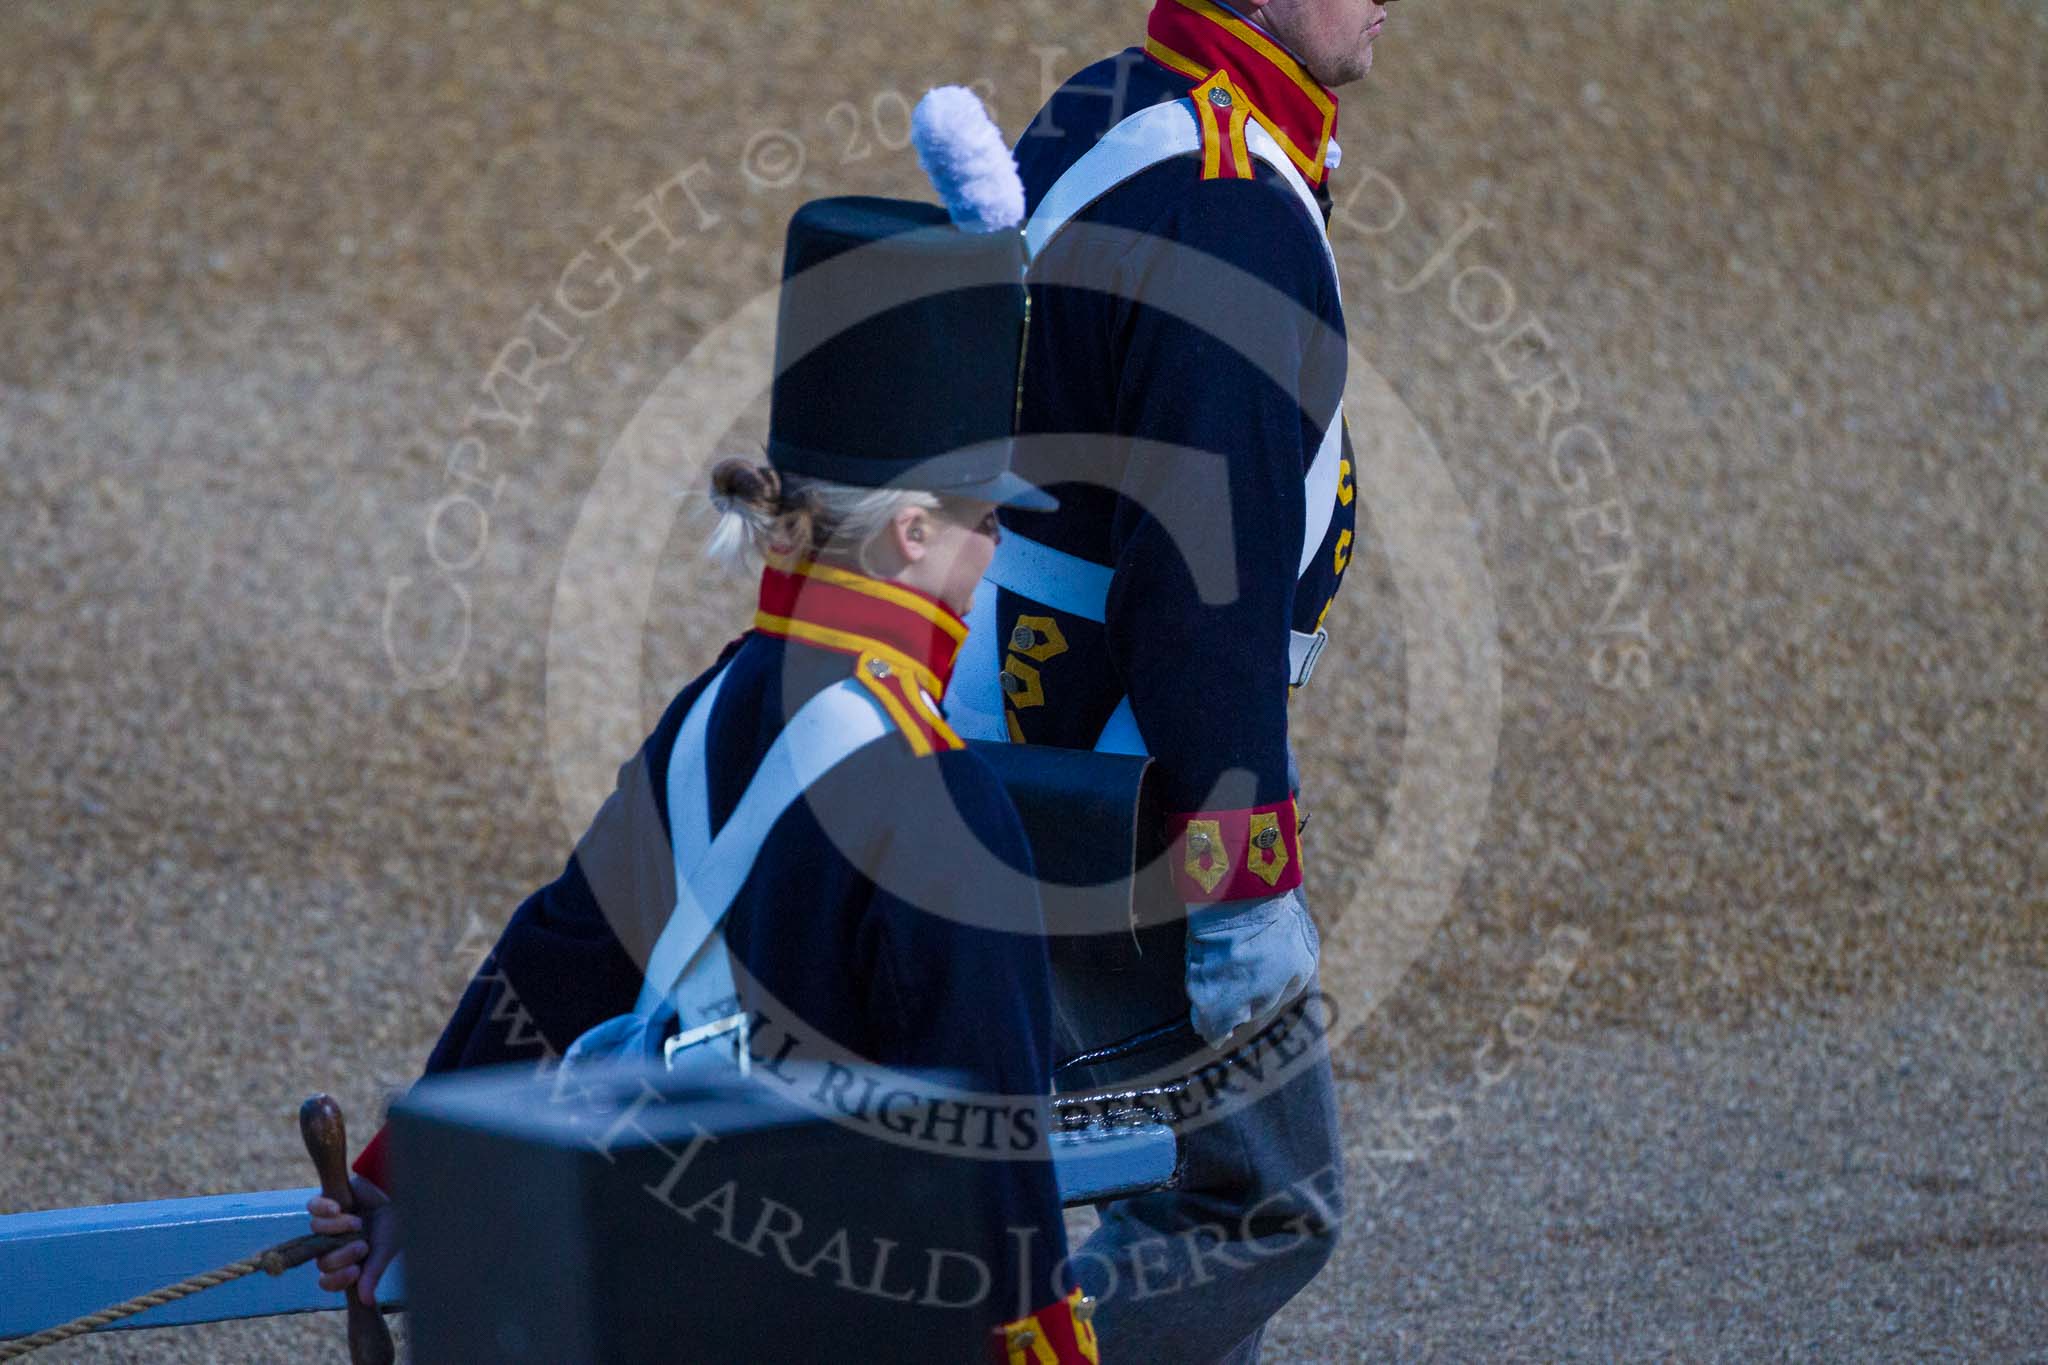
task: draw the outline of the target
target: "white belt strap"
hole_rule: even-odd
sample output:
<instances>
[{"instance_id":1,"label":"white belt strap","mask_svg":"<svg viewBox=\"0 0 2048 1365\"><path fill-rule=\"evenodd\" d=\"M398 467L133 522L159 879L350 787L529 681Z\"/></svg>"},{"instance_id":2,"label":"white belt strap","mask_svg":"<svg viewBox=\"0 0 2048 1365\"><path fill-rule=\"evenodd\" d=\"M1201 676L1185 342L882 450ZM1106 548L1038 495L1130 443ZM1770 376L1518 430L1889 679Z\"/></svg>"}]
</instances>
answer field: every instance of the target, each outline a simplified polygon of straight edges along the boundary
<instances>
[{"instance_id":1,"label":"white belt strap","mask_svg":"<svg viewBox=\"0 0 2048 1365\"><path fill-rule=\"evenodd\" d=\"M716 705L728 673L722 667L707 684L687 714L671 749L666 788L673 865L679 869L695 867L700 863L711 840L705 743L709 717Z\"/></svg>"},{"instance_id":2,"label":"white belt strap","mask_svg":"<svg viewBox=\"0 0 2048 1365\"><path fill-rule=\"evenodd\" d=\"M1098 622L1105 620L1107 598L1113 577L1113 569L1004 530L986 577L1001 587L1064 612Z\"/></svg>"},{"instance_id":3,"label":"white belt strap","mask_svg":"<svg viewBox=\"0 0 2048 1365\"><path fill-rule=\"evenodd\" d=\"M674 1003L684 1031L708 1025L733 1012L736 993L729 956L717 929L750 874L764 840L783 813L819 779L861 747L885 735L891 723L864 686L852 678L825 689L800 708L768 750L732 815L708 842L709 781L703 739L722 673L691 708L672 753L669 777L671 838L676 860L677 903L649 958L635 1013L651 1014L666 996Z\"/></svg>"},{"instance_id":4,"label":"white belt strap","mask_svg":"<svg viewBox=\"0 0 2048 1365\"><path fill-rule=\"evenodd\" d=\"M1191 98L1149 106L1124 118L1054 182L1025 227L1027 253L1035 258L1067 223L1120 183L1167 159L1201 151L1201 135ZM1251 153L1275 167L1307 209L1327 253L1331 249L1315 193L1269 133L1254 121L1246 126L1247 146Z\"/></svg>"},{"instance_id":5,"label":"white belt strap","mask_svg":"<svg viewBox=\"0 0 2048 1365\"><path fill-rule=\"evenodd\" d=\"M1342 406L1330 418L1317 452L1305 477L1305 519L1304 534L1296 577L1304 576L1315 561L1334 518L1341 478L1343 431Z\"/></svg>"},{"instance_id":6,"label":"white belt strap","mask_svg":"<svg viewBox=\"0 0 2048 1365\"><path fill-rule=\"evenodd\" d=\"M945 699L947 721L962 738L990 742L1009 741L999 677L1003 667L1003 643L998 637L997 582L987 579L977 588L964 621L968 631ZM998 558L1014 536L1007 529L997 547Z\"/></svg>"}]
</instances>

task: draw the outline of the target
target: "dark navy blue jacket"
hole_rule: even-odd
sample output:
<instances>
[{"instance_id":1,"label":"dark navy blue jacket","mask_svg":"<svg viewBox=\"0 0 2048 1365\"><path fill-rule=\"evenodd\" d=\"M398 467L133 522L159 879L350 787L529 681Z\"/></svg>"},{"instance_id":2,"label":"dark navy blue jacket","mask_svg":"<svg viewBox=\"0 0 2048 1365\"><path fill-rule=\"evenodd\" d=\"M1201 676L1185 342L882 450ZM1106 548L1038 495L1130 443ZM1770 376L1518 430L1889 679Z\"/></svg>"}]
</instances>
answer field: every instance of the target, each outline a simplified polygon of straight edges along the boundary
<instances>
[{"instance_id":1,"label":"dark navy blue jacket","mask_svg":"<svg viewBox=\"0 0 2048 1365\"><path fill-rule=\"evenodd\" d=\"M1347 445L1336 515L1309 569L1297 584L1305 515L1303 479L1345 382L1346 346L1337 281L1307 208L1274 168L1257 159L1208 169L1201 152L1161 163L1129 179L1081 212L1035 261L1019 418L1024 435L1089 434L1079 454L1059 443L1024 444L1017 469L1061 498L1057 513L1004 512L1006 527L1115 570L1104 625L1004 592L997 612L1014 681L1004 699L1015 740L1090 748L1124 695L1157 766L1167 809L1222 817L1226 837L1237 808L1285 809L1291 846L1287 634L1320 627L1352 554L1357 507ZM1160 0L1148 43L1093 65L1066 82L1034 120L1015 148L1031 209L1110 126L1146 106L1184 98L1220 71L1252 116L1290 136L1328 217L1321 167L1336 101L1274 45L1247 42L1241 21L1212 5ZM1183 558L1182 545L1235 565L1234 601L1206 604ZM1190 900L1249 894L1242 875L1230 875L1211 888L1183 886ZM1226 265L1271 285L1283 301L1244 286ZM1244 353L1257 352L1289 382L1280 383ZM1205 467L1185 450L1221 457ZM1078 459L1088 481L1067 482ZM1250 778L1218 787L1234 769Z\"/></svg>"}]
</instances>

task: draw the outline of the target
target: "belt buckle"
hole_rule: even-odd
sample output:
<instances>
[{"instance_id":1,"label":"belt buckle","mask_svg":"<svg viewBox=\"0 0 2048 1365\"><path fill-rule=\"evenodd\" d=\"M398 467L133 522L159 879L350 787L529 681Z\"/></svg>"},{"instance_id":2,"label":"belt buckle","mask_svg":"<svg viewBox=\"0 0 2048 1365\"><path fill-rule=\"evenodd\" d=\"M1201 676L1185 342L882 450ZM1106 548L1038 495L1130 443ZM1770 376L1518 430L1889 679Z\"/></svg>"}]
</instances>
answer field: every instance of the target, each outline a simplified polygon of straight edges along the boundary
<instances>
[{"instance_id":1,"label":"belt buckle","mask_svg":"<svg viewBox=\"0 0 2048 1365\"><path fill-rule=\"evenodd\" d=\"M1291 687L1297 689L1308 685L1321 654L1330 640L1327 628L1320 628L1311 634L1296 632L1290 636Z\"/></svg>"},{"instance_id":2,"label":"belt buckle","mask_svg":"<svg viewBox=\"0 0 2048 1365\"><path fill-rule=\"evenodd\" d=\"M741 1011L693 1028L668 1038L663 1045L663 1057L666 1068L673 1071L678 1056L684 1051L729 1036L733 1039L735 1050L735 1060L739 1074L743 1077L750 1075L749 1016Z\"/></svg>"}]
</instances>

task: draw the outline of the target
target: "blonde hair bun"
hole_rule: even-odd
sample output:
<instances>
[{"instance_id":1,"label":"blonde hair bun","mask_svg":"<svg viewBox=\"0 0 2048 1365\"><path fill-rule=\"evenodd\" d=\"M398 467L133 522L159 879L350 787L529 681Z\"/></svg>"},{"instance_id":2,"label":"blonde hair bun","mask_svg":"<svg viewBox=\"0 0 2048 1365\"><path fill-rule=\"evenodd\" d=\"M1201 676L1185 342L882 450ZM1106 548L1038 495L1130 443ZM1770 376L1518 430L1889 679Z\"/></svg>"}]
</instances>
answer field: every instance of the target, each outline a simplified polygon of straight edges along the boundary
<instances>
[{"instance_id":1,"label":"blonde hair bun","mask_svg":"<svg viewBox=\"0 0 2048 1365\"><path fill-rule=\"evenodd\" d=\"M719 518L705 546L706 557L739 572L752 572L767 557L799 552L844 562L869 572L866 555L869 545L904 507L933 508L939 500L927 492L857 487L797 476L783 477L774 468L731 457L713 467L710 477L712 502Z\"/></svg>"}]
</instances>

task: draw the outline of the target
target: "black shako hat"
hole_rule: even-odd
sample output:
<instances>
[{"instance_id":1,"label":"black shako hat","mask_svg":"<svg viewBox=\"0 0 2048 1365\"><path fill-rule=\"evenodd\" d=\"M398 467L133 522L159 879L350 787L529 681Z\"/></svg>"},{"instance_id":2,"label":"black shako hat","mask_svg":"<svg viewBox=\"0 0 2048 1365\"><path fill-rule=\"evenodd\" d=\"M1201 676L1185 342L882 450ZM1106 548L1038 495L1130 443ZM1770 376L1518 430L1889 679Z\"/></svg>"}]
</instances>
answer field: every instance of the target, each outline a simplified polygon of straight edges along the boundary
<instances>
[{"instance_id":1,"label":"black shako hat","mask_svg":"<svg viewBox=\"0 0 2048 1365\"><path fill-rule=\"evenodd\" d=\"M917 489L1035 510L1054 510L1057 501L1010 470L1026 314L1025 247L1017 230L971 232L955 227L945 208L911 201L858 196L816 200L800 207L791 223L785 253L767 453L776 470L860 487Z\"/></svg>"}]
</instances>

